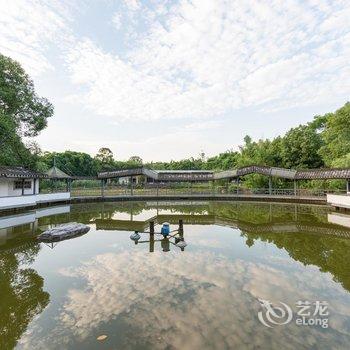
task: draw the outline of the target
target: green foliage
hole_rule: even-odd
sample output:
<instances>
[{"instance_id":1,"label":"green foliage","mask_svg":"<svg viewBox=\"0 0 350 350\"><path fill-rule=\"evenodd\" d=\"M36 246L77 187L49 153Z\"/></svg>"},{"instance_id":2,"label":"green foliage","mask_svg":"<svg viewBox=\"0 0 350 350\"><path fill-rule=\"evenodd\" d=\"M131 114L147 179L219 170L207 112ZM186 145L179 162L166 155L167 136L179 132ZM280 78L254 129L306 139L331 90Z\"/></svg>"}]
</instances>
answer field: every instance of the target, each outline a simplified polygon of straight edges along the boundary
<instances>
[{"instance_id":1,"label":"green foliage","mask_svg":"<svg viewBox=\"0 0 350 350\"><path fill-rule=\"evenodd\" d=\"M40 157L41 165L45 165L47 169L48 168L52 167L55 161L57 167L69 175L76 176L92 176L96 175L97 171L97 162L88 154L82 152L67 151L60 153L54 152L52 153L46 152Z\"/></svg>"},{"instance_id":2,"label":"green foliage","mask_svg":"<svg viewBox=\"0 0 350 350\"><path fill-rule=\"evenodd\" d=\"M131 163L135 163L133 164L137 165L141 166L143 163L143 161L141 157L137 156L134 156L130 157L129 162Z\"/></svg>"},{"instance_id":3,"label":"green foliage","mask_svg":"<svg viewBox=\"0 0 350 350\"><path fill-rule=\"evenodd\" d=\"M12 119L0 111L0 165L5 165L9 166L16 165L21 165L27 167L35 168L35 166L37 159L36 154L31 154L31 147L26 147L22 141L20 136L16 132L16 127Z\"/></svg>"},{"instance_id":4,"label":"green foliage","mask_svg":"<svg viewBox=\"0 0 350 350\"><path fill-rule=\"evenodd\" d=\"M146 162L145 167L149 167L153 169L160 170L200 170L205 169L205 162L200 158L196 159L192 157L191 158L178 161L171 160L170 162L153 162L147 163Z\"/></svg>"},{"instance_id":5,"label":"green foliage","mask_svg":"<svg viewBox=\"0 0 350 350\"><path fill-rule=\"evenodd\" d=\"M53 115L53 106L49 103L47 99L39 97L35 92L33 82L25 72L18 62L0 54L0 112L9 117L14 124L18 133L25 136L35 136L47 126L47 119Z\"/></svg>"},{"instance_id":6,"label":"green foliage","mask_svg":"<svg viewBox=\"0 0 350 350\"><path fill-rule=\"evenodd\" d=\"M22 140L22 136L30 137L35 136L47 125L47 118L51 117L53 113L53 107L47 100L36 95L34 88L33 82L18 63L7 57L0 54L0 165L19 165L35 169L38 158L39 148L35 143L24 144Z\"/></svg>"},{"instance_id":7,"label":"green foliage","mask_svg":"<svg viewBox=\"0 0 350 350\"><path fill-rule=\"evenodd\" d=\"M331 166L335 159L343 157L350 153L350 104L348 101L344 106L333 113L329 113L322 117L318 117L324 121L324 129L322 133L322 137L324 141L324 145L320 150L320 154L321 154L326 164Z\"/></svg>"},{"instance_id":8,"label":"green foliage","mask_svg":"<svg viewBox=\"0 0 350 350\"><path fill-rule=\"evenodd\" d=\"M231 150L220 154L216 156L208 158L204 166L206 168L204 169L213 170L226 170L233 169L237 166L238 156L239 158L239 153Z\"/></svg>"},{"instance_id":9,"label":"green foliage","mask_svg":"<svg viewBox=\"0 0 350 350\"><path fill-rule=\"evenodd\" d=\"M281 155L280 145L281 139L277 138L272 141L268 140L260 140L254 143L249 136L244 137L245 144L239 147L240 153L237 159L237 166L239 167L253 165L253 164L271 166L280 166L281 162L282 162Z\"/></svg>"},{"instance_id":10,"label":"green foliage","mask_svg":"<svg viewBox=\"0 0 350 350\"><path fill-rule=\"evenodd\" d=\"M109 148L103 147L104 148L100 148L98 153L96 154L95 158L101 162L102 163L109 164L113 162L114 158L113 153Z\"/></svg>"},{"instance_id":11,"label":"green foliage","mask_svg":"<svg viewBox=\"0 0 350 350\"><path fill-rule=\"evenodd\" d=\"M335 168L350 168L350 153L348 153L343 156L333 160L332 162L331 160L331 166Z\"/></svg>"},{"instance_id":12,"label":"green foliage","mask_svg":"<svg viewBox=\"0 0 350 350\"><path fill-rule=\"evenodd\" d=\"M301 125L288 131L285 136L281 140L281 144L280 153L282 161L282 166L288 168L318 168L324 165L323 159L319 153L320 148L323 146L323 142L322 137L313 126L308 124L309 125Z\"/></svg>"}]
</instances>

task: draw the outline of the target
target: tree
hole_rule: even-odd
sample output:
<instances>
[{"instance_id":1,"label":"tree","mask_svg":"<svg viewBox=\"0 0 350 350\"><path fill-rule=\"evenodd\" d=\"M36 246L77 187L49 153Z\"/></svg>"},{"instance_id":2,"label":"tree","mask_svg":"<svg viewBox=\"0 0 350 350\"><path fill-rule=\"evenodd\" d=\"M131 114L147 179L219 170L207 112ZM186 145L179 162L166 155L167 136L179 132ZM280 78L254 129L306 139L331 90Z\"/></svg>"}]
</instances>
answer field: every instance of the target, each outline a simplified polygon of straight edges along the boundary
<instances>
[{"instance_id":1,"label":"tree","mask_svg":"<svg viewBox=\"0 0 350 350\"><path fill-rule=\"evenodd\" d=\"M114 161L114 157L113 153L109 148L103 147L104 148L100 148L98 152L95 157L95 158L103 163L108 164L112 163Z\"/></svg>"},{"instance_id":2,"label":"tree","mask_svg":"<svg viewBox=\"0 0 350 350\"><path fill-rule=\"evenodd\" d=\"M323 121L322 127L323 125L324 129L322 132L322 138L324 143L319 153L320 153L328 166L331 166L334 161L338 158L343 157L350 153L350 104L348 101L344 106L333 113L329 113L323 116L319 116L314 119Z\"/></svg>"},{"instance_id":3,"label":"tree","mask_svg":"<svg viewBox=\"0 0 350 350\"><path fill-rule=\"evenodd\" d=\"M132 163L140 165L144 164L143 163L143 161L141 157L137 156L133 156L129 158L129 162Z\"/></svg>"},{"instance_id":4,"label":"tree","mask_svg":"<svg viewBox=\"0 0 350 350\"><path fill-rule=\"evenodd\" d=\"M23 335L31 321L44 310L49 303L50 299L49 293L44 290L44 279L30 266L34 261L41 247L34 237L28 237L28 231L19 241L11 240L1 247L0 256L0 278L1 284L0 293L1 305L0 309L1 313L0 322L0 349L11 349L15 348L18 341Z\"/></svg>"},{"instance_id":5,"label":"tree","mask_svg":"<svg viewBox=\"0 0 350 350\"><path fill-rule=\"evenodd\" d=\"M281 148L282 166L288 168L320 168L324 163L319 151L323 144L322 137L313 126L308 124L309 125L301 125L288 131L281 141Z\"/></svg>"},{"instance_id":6,"label":"tree","mask_svg":"<svg viewBox=\"0 0 350 350\"><path fill-rule=\"evenodd\" d=\"M22 139L22 136L30 137L35 136L47 125L47 119L53 115L53 107L46 99L38 97L35 92L33 82L18 63L7 57L0 54L0 165L18 165L32 168L36 168L36 163L38 156L37 147L33 147L33 144L25 145Z\"/></svg>"},{"instance_id":7,"label":"tree","mask_svg":"<svg viewBox=\"0 0 350 350\"><path fill-rule=\"evenodd\" d=\"M36 155L32 154L29 147L26 147L22 141L20 136L16 132L16 127L13 121L5 115L0 111L0 165L5 165L9 166L14 165L21 165L27 167L35 168L36 159Z\"/></svg>"},{"instance_id":8,"label":"tree","mask_svg":"<svg viewBox=\"0 0 350 350\"><path fill-rule=\"evenodd\" d=\"M13 122L19 135L30 137L35 136L47 126L47 119L53 115L53 105L45 98L39 97L35 92L33 82L22 68L19 63L6 56L0 55L0 111Z\"/></svg>"},{"instance_id":9,"label":"tree","mask_svg":"<svg viewBox=\"0 0 350 350\"><path fill-rule=\"evenodd\" d=\"M67 151L60 153L52 152L54 153L46 152L40 157L41 167L44 162L48 168L53 166L55 158L57 167L69 175L74 176L96 176L97 172L97 168L96 161L88 154L81 152Z\"/></svg>"}]
</instances>

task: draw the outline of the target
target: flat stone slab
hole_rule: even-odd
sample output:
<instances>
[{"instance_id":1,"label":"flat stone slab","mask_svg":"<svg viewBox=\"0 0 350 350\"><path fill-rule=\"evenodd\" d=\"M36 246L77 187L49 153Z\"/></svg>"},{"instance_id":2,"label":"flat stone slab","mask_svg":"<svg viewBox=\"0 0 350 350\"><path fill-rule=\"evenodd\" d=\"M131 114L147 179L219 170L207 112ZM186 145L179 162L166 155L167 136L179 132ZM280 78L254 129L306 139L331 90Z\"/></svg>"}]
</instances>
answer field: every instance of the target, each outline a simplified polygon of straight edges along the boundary
<instances>
[{"instance_id":1,"label":"flat stone slab","mask_svg":"<svg viewBox=\"0 0 350 350\"><path fill-rule=\"evenodd\" d=\"M87 233L90 229L90 227L81 223L71 222L72 223L62 224L57 226L44 232L38 236L38 240L46 242L54 242L68 239L83 235Z\"/></svg>"}]
</instances>

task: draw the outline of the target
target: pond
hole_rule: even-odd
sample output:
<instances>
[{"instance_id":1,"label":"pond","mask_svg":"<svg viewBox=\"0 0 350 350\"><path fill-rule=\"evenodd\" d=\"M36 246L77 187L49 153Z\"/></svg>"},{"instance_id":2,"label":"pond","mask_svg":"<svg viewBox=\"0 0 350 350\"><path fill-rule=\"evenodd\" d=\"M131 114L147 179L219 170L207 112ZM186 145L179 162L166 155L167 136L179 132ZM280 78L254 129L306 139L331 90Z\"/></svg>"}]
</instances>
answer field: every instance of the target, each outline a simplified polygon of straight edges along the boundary
<instances>
[{"instance_id":1,"label":"pond","mask_svg":"<svg viewBox=\"0 0 350 350\"><path fill-rule=\"evenodd\" d=\"M347 349L350 339L350 216L330 211L328 207L285 204L224 202L175 202L159 202L91 203L52 207L0 218L0 349L264 349ZM52 244L38 242L36 236L60 223L83 222L91 227L90 231L82 236ZM153 242L148 233L142 233L139 241L135 243L129 236L135 231L149 231L149 221L155 221L155 230L159 232L161 223L168 221L172 230L177 230L179 220L183 220L183 236L188 246L181 249L170 239L165 239L158 234Z\"/></svg>"}]
</instances>

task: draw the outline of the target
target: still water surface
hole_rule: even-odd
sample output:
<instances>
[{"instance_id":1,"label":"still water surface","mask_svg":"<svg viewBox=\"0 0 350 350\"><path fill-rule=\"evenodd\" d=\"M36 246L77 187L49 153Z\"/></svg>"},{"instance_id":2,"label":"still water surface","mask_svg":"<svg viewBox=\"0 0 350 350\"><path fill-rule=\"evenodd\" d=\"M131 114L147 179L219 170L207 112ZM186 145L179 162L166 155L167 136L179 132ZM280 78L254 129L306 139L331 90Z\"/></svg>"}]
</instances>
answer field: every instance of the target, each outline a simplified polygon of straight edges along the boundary
<instances>
[{"instance_id":1,"label":"still water surface","mask_svg":"<svg viewBox=\"0 0 350 350\"><path fill-rule=\"evenodd\" d=\"M103 203L53 207L10 217L0 217L0 349L260 349L348 349L350 342L350 230L350 216L330 212L326 207L270 204L215 202L181 202L163 203ZM156 242L152 245L147 234L143 234L138 245L128 238L134 230L147 231L149 221L170 222L172 229L176 229L179 218L184 219L184 237L188 245L183 251L169 242ZM36 236L50 227L72 221L88 224L92 229L83 236L50 245L38 242ZM297 325L298 301L309 301L311 314L315 311L314 302L327 301L329 327ZM292 308L293 318L288 324L265 326L259 321L258 312L264 310L258 299L268 300L278 307L281 301ZM101 334L108 337L102 341L96 340Z\"/></svg>"}]
</instances>

